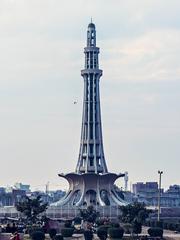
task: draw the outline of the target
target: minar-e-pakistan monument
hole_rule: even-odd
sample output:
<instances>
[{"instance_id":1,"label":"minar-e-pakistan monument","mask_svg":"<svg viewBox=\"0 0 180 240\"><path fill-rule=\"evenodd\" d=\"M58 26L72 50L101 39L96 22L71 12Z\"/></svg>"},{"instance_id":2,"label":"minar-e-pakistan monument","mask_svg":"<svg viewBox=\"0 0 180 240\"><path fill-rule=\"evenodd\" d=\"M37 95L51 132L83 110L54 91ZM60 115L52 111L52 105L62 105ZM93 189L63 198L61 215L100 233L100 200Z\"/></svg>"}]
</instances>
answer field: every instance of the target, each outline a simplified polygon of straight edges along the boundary
<instances>
[{"instance_id":1,"label":"minar-e-pakistan monument","mask_svg":"<svg viewBox=\"0 0 180 240\"><path fill-rule=\"evenodd\" d=\"M88 26L87 35L87 45L84 49L85 57L85 68L80 72L84 80L84 88L83 111L81 134L80 147L78 160L75 172L65 174L59 174L59 176L65 178L69 184L69 189L64 198L52 205L55 206L70 206L74 207L94 205L95 206L112 206L123 205L127 203L122 198L114 184L115 181L120 177L124 177L124 174L117 174L108 172L104 154L103 143L101 119L100 96L99 84L102 74L102 70L99 69L99 63L98 59L99 49L96 45L96 33L95 24L91 22Z\"/></svg>"}]
</instances>

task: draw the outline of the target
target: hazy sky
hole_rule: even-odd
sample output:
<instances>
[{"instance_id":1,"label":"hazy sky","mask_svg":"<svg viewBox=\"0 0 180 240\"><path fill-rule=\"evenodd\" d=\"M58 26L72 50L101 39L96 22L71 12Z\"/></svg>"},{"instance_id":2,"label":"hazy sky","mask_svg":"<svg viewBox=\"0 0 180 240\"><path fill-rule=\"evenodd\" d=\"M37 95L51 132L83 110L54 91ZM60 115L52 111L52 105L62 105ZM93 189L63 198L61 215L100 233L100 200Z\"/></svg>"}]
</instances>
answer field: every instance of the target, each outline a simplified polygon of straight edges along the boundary
<instances>
[{"instance_id":1,"label":"hazy sky","mask_svg":"<svg viewBox=\"0 0 180 240\"><path fill-rule=\"evenodd\" d=\"M157 169L164 170L162 184L166 188L171 184L180 184L179 168L180 164L180 13L180 0L78 0L74 1L66 0L0 0L0 168L0 186L12 185L16 182L30 183L34 189L39 188L43 189L49 180L51 189L67 187L66 182L57 176L58 172L69 172L74 171L78 157L82 114L83 82L80 71L84 66L84 56L83 49L86 43L86 34L87 26L92 16L96 25L97 35L97 44L100 48L100 66L103 71L103 76L101 80L101 102L103 126L104 147L108 170L116 173L129 171L129 180L133 183L139 181L156 181L158 178ZM117 183L123 186L122 179ZM75 106L74 101L78 102Z\"/></svg>"}]
</instances>

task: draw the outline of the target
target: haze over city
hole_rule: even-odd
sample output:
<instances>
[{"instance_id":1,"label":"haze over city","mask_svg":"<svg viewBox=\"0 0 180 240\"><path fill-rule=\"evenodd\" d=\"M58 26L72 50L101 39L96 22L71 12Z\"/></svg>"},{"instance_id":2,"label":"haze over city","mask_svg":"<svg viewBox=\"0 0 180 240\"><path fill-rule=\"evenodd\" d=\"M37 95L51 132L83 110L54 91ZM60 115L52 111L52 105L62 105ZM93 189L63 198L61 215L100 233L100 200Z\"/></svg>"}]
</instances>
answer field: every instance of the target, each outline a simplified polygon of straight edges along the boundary
<instances>
[{"instance_id":1,"label":"haze over city","mask_svg":"<svg viewBox=\"0 0 180 240\"><path fill-rule=\"evenodd\" d=\"M100 49L100 68L104 71L100 82L104 148L108 170L118 173L128 171L130 182L158 180L158 169L163 170L162 187L166 188L172 184L180 184L178 169L180 152L179 144L180 140L180 113L179 109L180 99L180 18L179 14L180 2L176 0L172 1L160 0L136 0L118 1L92 0L82 1L12 0L1 0L0 5L0 46L1 50L0 59L0 117L1 121L0 130L1 136L0 140L1 170L0 186L12 185L16 182L30 183L34 189L45 188L45 183L50 182L50 188L56 189L64 188L67 184L56 175L62 172L67 173L75 170L79 149L82 114L83 86L83 79L80 75L80 70L84 68L84 56L83 49L86 43L86 32L88 23L92 20L96 24L97 38L97 45ZM124 184L121 179L120 186Z\"/></svg>"}]
</instances>

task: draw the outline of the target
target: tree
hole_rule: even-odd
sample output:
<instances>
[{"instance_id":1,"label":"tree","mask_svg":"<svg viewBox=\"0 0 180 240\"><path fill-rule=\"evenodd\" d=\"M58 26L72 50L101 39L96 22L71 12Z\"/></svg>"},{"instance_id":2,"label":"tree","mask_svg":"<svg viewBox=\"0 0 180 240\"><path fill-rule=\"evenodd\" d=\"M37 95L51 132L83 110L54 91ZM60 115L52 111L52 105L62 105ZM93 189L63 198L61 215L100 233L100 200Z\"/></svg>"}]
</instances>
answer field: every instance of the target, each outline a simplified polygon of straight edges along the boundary
<instances>
[{"instance_id":1,"label":"tree","mask_svg":"<svg viewBox=\"0 0 180 240\"><path fill-rule=\"evenodd\" d=\"M149 215L151 211L146 209L144 204L136 202L135 203L126 205L127 206L121 206L119 207L122 213L122 215L120 216L120 220L121 218L122 222L132 224L132 227L133 233L137 234L141 233L142 228L142 224L144 223L146 219Z\"/></svg>"},{"instance_id":2,"label":"tree","mask_svg":"<svg viewBox=\"0 0 180 240\"><path fill-rule=\"evenodd\" d=\"M151 211L145 208L145 204L140 203L136 202L135 203L126 205L127 206L121 206L119 207L122 213L122 215L120 217L122 221L122 222L126 223L130 223L131 224L136 220L141 223L143 224L144 223L146 219L149 215Z\"/></svg>"},{"instance_id":3,"label":"tree","mask_svg":"<svg viewBox=\"0 0 180 240\"><path fill-rule=\"evenodd\" d=\"M27 222L32 223L36 223L36 222L38 219L39 214L43 212L47 209L48 203L43 203L43 202L40 195L36 196L38 197L31 197L25 196L25 198L21 201L17 202L15 206L17 210L18 211L24 214L26 218Z\"/></svg>"},{"instance_id":4,"label":"tree","mask_svg":"<svg viewBox=\"0 0 180 240\"><path fill-rule=\"evenodd\" d=\"M89 206L85 209L80 209L80 215L82 218L84 220L88 222L94 223L98 216L99 216L99 212L96 211L93 206Z\"/></svg>"}]
</instances>

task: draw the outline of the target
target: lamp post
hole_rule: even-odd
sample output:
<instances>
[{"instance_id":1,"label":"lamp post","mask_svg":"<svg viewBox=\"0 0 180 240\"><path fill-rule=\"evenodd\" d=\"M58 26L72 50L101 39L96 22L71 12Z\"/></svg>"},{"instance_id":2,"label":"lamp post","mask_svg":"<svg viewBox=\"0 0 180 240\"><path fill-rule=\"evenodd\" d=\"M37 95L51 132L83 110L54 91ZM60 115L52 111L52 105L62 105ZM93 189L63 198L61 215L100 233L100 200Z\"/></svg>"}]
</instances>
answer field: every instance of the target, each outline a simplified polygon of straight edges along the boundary
<instances>
[{"instance_id":1,"label":"lamp post","mask_svg":"<svg viewBox=\"0 0 180 240\"><path fill-rule=\"evenodd\" d=\"M159 180L158 193L158 223L160 220L160 204L161 190L161 176L163 173L164 172L159 170L158 172L159 176Z\"/></svg>"}]
</instances>

